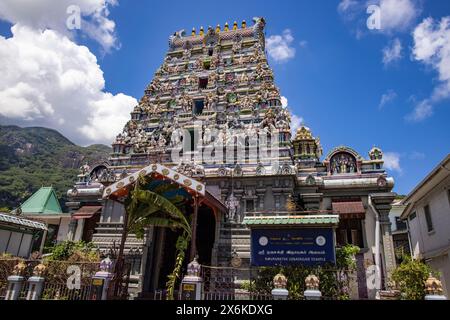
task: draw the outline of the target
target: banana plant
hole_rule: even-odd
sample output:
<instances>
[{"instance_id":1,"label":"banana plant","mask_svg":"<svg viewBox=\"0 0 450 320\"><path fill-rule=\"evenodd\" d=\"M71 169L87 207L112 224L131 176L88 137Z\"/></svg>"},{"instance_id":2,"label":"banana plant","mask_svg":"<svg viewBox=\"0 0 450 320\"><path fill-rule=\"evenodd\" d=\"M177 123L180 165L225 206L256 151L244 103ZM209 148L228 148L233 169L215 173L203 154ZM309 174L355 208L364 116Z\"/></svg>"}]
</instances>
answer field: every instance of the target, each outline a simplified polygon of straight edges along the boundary
<instances>
[{"instance_id":1,"label":"banana plant","mask_svg":"<svg viewBox=\"0 0 450 320\"><path fill-rule=\"evenodd\" d=\"M178 238L176 244L176 260L174 268L172 272L168 277L166 285L168 300L174 300L174 291L177 280L180 278L186 251L189 245L192 236L191 231L191 226L187 219L179 207L185 201L185 197L181 196L176 192L178 186L170 184L163 184L152 186L152 181L145 177L140 177L136 182L134 189L130 192L125 202L125 207L127 214L127 232L134 232L138 238L143 238L146 228L150 226L168 228L172 230L181 230L182 232Z\"/></svg>"}]
</instances>

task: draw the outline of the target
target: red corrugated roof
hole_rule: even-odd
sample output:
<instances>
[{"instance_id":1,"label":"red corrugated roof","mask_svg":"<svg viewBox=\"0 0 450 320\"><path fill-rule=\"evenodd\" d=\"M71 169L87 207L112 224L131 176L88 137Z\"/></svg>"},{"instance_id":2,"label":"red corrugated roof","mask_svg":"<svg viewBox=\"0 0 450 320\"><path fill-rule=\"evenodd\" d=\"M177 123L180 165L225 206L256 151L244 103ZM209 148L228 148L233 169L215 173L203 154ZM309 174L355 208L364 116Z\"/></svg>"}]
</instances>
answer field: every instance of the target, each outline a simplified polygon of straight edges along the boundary
<instances>
[{"instance_id":1,"label":"red corrugated roof","mask_svg":"<svg viewBox=\"0 0 450 320\"><path fill-rule=\"evenodd\" d=\"M332 206L333 212L338 214L341 215L351 215L360 216L365 214L365 209L363 203L360 201L354 201L350 202L332 202Z\"/></svg>"},{"instance_id":2,"label":"red corrugated roof","mask_svg":"<svg viewBox=\"0 0 450 320\"><path fill-rule=\"evenodd\" d=\"M88 219L92 217L102 209L102 206L83 206L76 212L72 215L72 218L77 219Z\"/></svg>"}]
</instances>

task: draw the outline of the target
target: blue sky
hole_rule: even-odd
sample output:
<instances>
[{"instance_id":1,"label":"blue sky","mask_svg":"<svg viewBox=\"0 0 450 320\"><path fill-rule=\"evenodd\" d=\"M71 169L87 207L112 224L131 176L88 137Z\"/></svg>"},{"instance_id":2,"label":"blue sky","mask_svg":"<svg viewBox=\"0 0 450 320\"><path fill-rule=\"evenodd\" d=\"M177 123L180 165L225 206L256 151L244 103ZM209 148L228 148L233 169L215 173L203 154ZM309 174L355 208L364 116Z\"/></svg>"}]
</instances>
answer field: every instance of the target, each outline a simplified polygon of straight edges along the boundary
<instances>
[{"instance_id":1,"label":"blue sky","mask_svg":"<svg viewBox=\"0 0 450 320\"><path fill-rule=\"evenodd\" d=\"M444 41L450 42L450 28L439 28L440 19L450 16L450 1L424 0L425 1L401 0L397 9L389 1L226 1L215 5L210 1L100 1L105 19L115 22L114 28L86 12L85 19L97 26L106 26L101 36L112 35L112 43L108 37L97 37L96 34L83 30L69 33L56 23L48 22L56 16L47 16L42 21L29 19L29 14L13 14L0 4L0 59L6 39L18 40L12 43L22 49L25 31L10 32L13 25L28 25L33 32L41 32L47 28L68 37L75 46L86 45L91 54L96 55L98 67L85 68L84 75L97 74L91 88L82 88L84 81L80 81L80 95L89 91L89 103L103 111L91 114L86 111L87 126L84 127L80 118L76 128L70 129L71 112L56 110L63 107L50 104L42 103L40 95L33 100L47 107L47 111L24 109L29 116L18 115L11 110L2 110L9 100L1 100L4 95L9 99L13 94L8 92L2 96L2 90L7 90L8 83L0 81L0 123L14 123L19 125L44 125L54 127L79 144L111 141L110 136L88 127L98 125L108 126L95 120L109 110L108 103L115 106L109 112L122 112L141 97L154 72L160 65L168 47L168 35L183 28L190 33L191 28L245 20L251 25L251 17L264 16L267 22L266 39L270 38L277 51L270 56L270 65L274 69L276 83L280 87L282 96L287 98L290 110L320 137L326 155L335 146L346 145L356 149L364 157L374 144L387 154L389 172L396 180L395 192L406 194L450 152L450 101L447 95L436 99L436 88L446 88L449 82L445 75L450 72L450 59L441 56L450 43L426 48L424 37L441 37ZM371 4L379 5L387 13L381 30L368 30L366 9ZM54 123L48 119L57 114L62 118ZM423 25L424 19L432 17L431 25ZM426 31L423 38L413 31ZM414 119L411 116L415 110L421 111ZM62 53L72 45L57 49ZM49 96L46 101L61 101ZM103 77L104 87L97 87ZM49 104L52 105L55 112L48 111ZM42 42L34 44L42 49ZM72 99L84 101L78 96Z\"/></svg>"}]
</instances>

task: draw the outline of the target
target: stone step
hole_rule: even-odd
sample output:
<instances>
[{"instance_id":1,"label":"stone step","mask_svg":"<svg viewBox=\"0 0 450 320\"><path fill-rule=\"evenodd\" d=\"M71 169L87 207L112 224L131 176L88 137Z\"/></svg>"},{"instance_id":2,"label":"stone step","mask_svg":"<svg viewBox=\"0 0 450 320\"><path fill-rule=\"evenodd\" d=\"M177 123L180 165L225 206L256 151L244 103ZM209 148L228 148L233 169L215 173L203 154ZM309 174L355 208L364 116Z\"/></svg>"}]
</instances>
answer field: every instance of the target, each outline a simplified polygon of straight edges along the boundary
<instances>
[{"instance_id":1,"label":"stone step","mask_svg":"<svg viewBox=\"0 0 450 320\"><path fill-rule=\"evenodd\" d=\"M229 239L225 240L222 240L217 243L220 245L227 245L231 244L236 245L244 244L246 245L250 245L251 243L250 239Z\"/></svg>"},{"instance_id":2,"label":"stone step","mask_svg":"<svg viewBox=\"0 0 450 320\"><path fill-rule=\"evenodd\" d=\"M220 232L220 234L225 234L223 235L230 234L250 234L250 230L244 229L233 229L225 230L221 229Z\"/></svg>"}]
</instances>

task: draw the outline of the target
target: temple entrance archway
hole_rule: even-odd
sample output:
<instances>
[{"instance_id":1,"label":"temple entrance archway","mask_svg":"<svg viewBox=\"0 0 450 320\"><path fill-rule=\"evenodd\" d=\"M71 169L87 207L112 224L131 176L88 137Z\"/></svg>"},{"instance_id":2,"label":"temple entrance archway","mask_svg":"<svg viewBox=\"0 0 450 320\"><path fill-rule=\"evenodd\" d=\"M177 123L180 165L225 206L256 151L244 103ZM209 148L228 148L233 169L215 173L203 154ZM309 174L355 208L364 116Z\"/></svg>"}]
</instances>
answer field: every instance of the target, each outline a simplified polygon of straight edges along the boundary
<instances>
[{"instance_id":1,"label":"temple entrance archway","mask_svg":"<svg viewBox=\"0 0 450 320\"><path fill-rule=\"evenodd\" d=\"M197 236L197 248L198 262L203 265L212 265L213 251L214 245L216 238L216 218L213 210L206 206L201 206L198 213Z\"/></svg>"},{"instance_id":2,"label":"temple entrance archway","mask_svg":"<svg viewBox=\"0 0 450 320\"><path fill-rule=\"evenodd\" d=\"M185 217L192 217L191 223L191 231L192 235L191 244L184 261L183 274L187 264L194 259L195 255L199 254L200 263L211 265L214 260L213 252L217 229L215 212L221 215L227 213L227 208L218 198L207 191L205 184L191 177L186 176L170 168L160 164L153 164L136 171L105 188L103 198L123 203L138 180L142 177L152 177L142 187L151 190L159 190L161 196L167 199L175 199ZM153 290L165 288L168 276L172 271L175 265L176 243L182 229L172 230L155 226L150 227L144 255L142 261L140 286L142 291ZM123 232L121 245L118 259L122 260L127 232ZM124 221L128 221L127 211L125 212ZM116 268L119 274L121 268ZM166 189L166 185L171 187ZM125 225L124 230L128 230Z\"/></svg>"}]
</instances>

